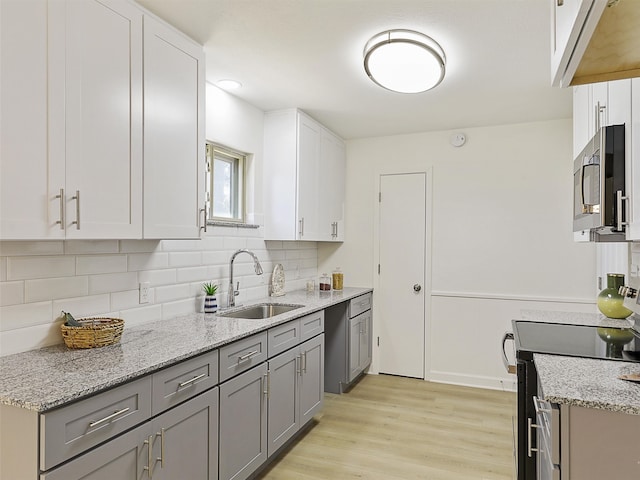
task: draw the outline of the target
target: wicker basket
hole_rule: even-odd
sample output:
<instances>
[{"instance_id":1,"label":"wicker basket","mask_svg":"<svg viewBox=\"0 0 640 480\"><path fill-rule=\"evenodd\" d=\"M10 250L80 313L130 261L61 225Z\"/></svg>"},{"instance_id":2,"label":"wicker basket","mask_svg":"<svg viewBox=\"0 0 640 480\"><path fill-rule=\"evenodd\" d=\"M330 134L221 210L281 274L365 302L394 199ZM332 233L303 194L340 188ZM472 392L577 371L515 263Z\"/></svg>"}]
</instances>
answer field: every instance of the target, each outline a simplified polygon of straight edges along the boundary
<instances>
[{"instance_id":1,"label":"wicker basket","mask_svg":"<svg viewBox=\"0 0 640 480\"><path fill-rule=\"evenodd\" d=\"M67 347L80 349L85 348L92 348L105 346L117 343L120 340L124 326L124 320L112 318L88 318L79 320L83 325L78 327L62 324L61 328L64 341Z\"/></svg>"}]
</instances>

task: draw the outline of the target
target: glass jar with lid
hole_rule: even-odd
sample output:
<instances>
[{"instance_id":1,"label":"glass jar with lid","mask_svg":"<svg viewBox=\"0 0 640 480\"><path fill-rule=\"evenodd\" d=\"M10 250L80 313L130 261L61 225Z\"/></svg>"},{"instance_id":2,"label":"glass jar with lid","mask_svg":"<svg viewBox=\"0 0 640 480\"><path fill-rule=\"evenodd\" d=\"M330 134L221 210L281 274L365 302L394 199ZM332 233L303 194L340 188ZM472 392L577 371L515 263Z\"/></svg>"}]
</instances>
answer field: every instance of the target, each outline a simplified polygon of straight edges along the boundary
<instances>
[{"instance_id":1,"label":"glass jar with lid","mask_svg":"<svg viewBox=\"0 0 640 480\"><path fill-rule=\"evenodd\" d=\"M330 291L331 289L331 281L329 276L325 273L324 273L320 276L319 283L319 290L322 291Z\"/></svg>"},{"instance_id":2,"label":"glass jar with lid","mask_svg":"<svg viewBox=\"0 0 640 480\"><path fill-rule=\"evenodd\" d=\"M340 269L340 267L336 267L332 274L333 288L335 290L342 290L343 288L343 274Z\"/></svg>"}]
</instances>

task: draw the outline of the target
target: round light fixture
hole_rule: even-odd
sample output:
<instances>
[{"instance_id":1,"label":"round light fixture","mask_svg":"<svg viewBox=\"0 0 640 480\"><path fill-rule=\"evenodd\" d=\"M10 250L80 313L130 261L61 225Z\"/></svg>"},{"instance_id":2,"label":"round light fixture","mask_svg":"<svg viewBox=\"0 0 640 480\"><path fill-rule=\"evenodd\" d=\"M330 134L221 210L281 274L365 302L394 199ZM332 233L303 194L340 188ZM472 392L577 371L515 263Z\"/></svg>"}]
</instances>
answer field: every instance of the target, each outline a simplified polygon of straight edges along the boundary
<instances>
[{"instance_id":1,"label":"round light fixture","mask_svg":"<svg viewBox=\"0 0 640 480\"><path fill-rule=\"evenodd\" d=\"M216 85L220 88L226 90L234 90L238 89L243 85L239 82L234 80L228 79L224 79L216 82Z\"/></svg>"},{"instance_id":2,"label":"round light fixture","mask_svg":"<svg viewBox=\"0 0 640 480\"><path fill-rule=\"evenodd\" d=\"M395 29L382 32L372 37L364 47L364 67L367 74L375 83L388 90L401 93L420 93L431 89L438 85L444 77L446 59L442 47L432 38L417 31L400 29Z\"/></svg>"}]
</instances>

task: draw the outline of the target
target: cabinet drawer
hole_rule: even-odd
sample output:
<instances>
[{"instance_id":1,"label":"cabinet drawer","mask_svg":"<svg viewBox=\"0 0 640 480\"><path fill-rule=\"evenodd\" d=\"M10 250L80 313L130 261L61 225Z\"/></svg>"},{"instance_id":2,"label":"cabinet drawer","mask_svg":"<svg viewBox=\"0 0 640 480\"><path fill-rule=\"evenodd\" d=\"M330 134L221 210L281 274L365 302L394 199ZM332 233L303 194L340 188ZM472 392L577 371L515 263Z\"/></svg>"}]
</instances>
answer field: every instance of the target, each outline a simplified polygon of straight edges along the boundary
<instances>
[{"instance_id":1,"label":"cabinet drawer","mask_svg":"<svg viewBox=\"0 0 640 480\"><path fill-rule=\"evenodd\" d=\"M218 351L215 350L183 362L153 374L152 381L152 411L155 415L215 386L218 382Z\"/></svg>"},{"instance_id":2,"label":"cabinet drawer","mask_svg":"<svg viewBox=\"0 0 640 480\"><path fill-rule=\"evenodd\" d=\"M319 311L301 318L300 320L301 326L301 341L303 342L309 339L314 337L319 334L324 332L324 310Z\"/></svg>"},{"instance_id":3,"label":"cabinet drawer","mask_svg":"<svg viewBox=\"0 0 640 480\"><path fill-rule=\"evenodd\" d=\"M371 309L372 303L372 293L368 293L360 296L350 300L349 307L349 313L350 319L358 315L367 310Z\"/></svg>"},{"instance_id":4,"label":"cabinet drawer","mask_svg":"<svg viewBox=\"0 0 640 480\"><path fill-rule=\"evenodd\" d=\"M240 373L245 371L258 364L267 360L267 332L263 332L235 342L220 348L219 369L220 383Z\"/></svg>"},{"instance_id":5,"label":"cabinet drawer","mask_svg":"<svg viewBox=\"0 0 640 480\"><path fill-rule=\"evenodd\" d=\"M286 323L279 325L268 330L268 357L270 358L289 349L298 345L301 341L301 327L300 318Z\"/></svg>"},{"instance_id":6,"label":"cabinet drawer","mask_svg":"<svg viewBox=\"0 0 640 480\"><path fill-rule=\"evenodd\" d=\"M40 469L46 470L148 419L151 414L151 376L140 379L55 410L40 415L41 440L40 445Z\"/></svg>"}]
</instances>

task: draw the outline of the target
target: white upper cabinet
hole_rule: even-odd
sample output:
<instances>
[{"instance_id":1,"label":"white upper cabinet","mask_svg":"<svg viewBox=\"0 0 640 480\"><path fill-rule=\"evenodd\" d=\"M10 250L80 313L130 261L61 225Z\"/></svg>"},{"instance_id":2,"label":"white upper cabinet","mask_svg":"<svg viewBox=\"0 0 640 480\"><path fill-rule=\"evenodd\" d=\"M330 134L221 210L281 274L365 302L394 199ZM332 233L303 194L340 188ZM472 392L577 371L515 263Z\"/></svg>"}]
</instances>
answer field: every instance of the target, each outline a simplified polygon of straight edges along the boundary
<instances>
[{"instance_id":1,"label":"white upper cabinet","mask_svg":"<svg viewBox=\"0 0 640 480\"><path fill-rule=\"evenodd\" d=\"M48 91L47 26L47 0L1 0L0 5L0 112L0 239L64 238L64 229L55 223L60 217L64 205L54 196L59 194L59 189L49 192L48 188L50 163L47 138ZM48 213L49 203L56 204L58 209L51 219ZM64 186L64 171L59 182Z\"/></svg>"},{"instance_id":2,"label":"white upper cabinet","mask_svg":"<svg viewBox=\"0 0 640 480\"><path fill-rule=\"evenodd\" d=\"M174 30L150 17L145 17L144 22L144 238L200 238L200 227L204 221L204 194L205 170L204 111L204 53L201 47Z\"/></svg>"},{"instance_id":3,"label":"white upper cabinet","mask_svg":"<svg viewBox=\"0 0 640 480\"><path fill-rule=\"evenodd\" d=\"M145 226L149 225L150 238L197 238L199 234L198 207L205 175L198 156L204 156L202 48L150 18L145 47L149 52L143 52L143 10L137 4L124 0L29 0L1 0L0 5L1 34L1 90L0 165L2 170L0 190L0 239L143 239L143 133L143 94L149 140L144 145L148 152L149 171L145 173L145 196L151 206L145 213ZM190 59L197 55L196 68L188 61L176 62L176 52ZM150 58L143 65L143 54ZM159 208L164 215L159 223ZM148 94L142 90L149 85Z\"/></svg>"},{"instance_id":4,"label":"white upper cabinet","mask_svg":"<svg viewBox=\"0 0 640 480\"><path fill-rule=\"evenodd\" d=\"M570 83L603 11L607 4L607 0L549 0L551 4L551 78L553 86L568 86Z\"/></svg>"},{"instance_id":5,"label":"white upper cabinet","mask_svg":"<svg viewBox=\"0 0 640 480\"><path fill-rule=\"evenodd\" d=\"M66 238L140 238L142 233L142 12L131 4L116 0L84 0L85 1L50 2L51 19L50 28L55 36L50 43L51 64L50 77L53 82L64 78L64 102L53 101L50 112L51 154L56 170L65 170L64 184L50 183L51 190L64 187L66 199Z\"/></svg>"},{"instance_id":6,"label":"white upper cabinet","mask_svg":"<svg viewBox=\"0 0 640 480\"><path fill-rule=\"evenodd\" d=\"M267 113L265 117L264 161L265 182L264 186L265 214L265 240L277 240L342 241L344 233L343 211L344 207L345 150L343 141L323 126L299 110L292 109Z\"/></svg>"}]
</instances>

